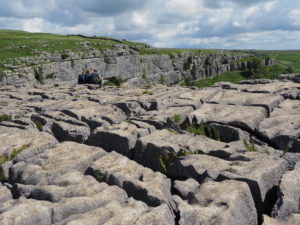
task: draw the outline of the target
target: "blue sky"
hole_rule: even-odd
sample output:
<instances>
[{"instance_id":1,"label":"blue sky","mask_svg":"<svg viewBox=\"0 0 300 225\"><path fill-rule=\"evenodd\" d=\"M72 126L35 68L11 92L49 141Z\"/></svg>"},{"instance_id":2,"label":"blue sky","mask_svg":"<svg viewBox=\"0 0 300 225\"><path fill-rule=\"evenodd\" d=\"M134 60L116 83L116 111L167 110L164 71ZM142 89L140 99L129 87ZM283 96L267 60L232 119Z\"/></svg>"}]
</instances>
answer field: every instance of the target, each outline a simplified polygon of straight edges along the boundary
<instances>
[{"instance_id":1,"label":"blue sky","mask_svg":"<svg viewBox=\"0 0 300 225\"><path fill-rule=\"evenodd\" d=\"M136 41L144 42L157 47L207 48L238 49L300 49L300 0L294 0L105 0L12 0L0 0L0 28L7 29L17 29L34 32L47 32L65 34L101 35Z\"/></svg>"}]
</instances>

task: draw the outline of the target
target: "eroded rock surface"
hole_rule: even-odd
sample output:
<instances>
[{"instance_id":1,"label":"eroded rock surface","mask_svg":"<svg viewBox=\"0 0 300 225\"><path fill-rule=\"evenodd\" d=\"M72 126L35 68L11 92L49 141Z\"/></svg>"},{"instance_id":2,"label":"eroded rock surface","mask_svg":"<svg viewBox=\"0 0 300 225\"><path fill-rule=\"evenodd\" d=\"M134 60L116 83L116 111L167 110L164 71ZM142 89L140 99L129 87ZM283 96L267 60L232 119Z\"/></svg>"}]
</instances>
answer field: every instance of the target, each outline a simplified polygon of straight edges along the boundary
<instances>
[{"instance_id":1,"label":"eroded rock surface","mask_svg":"<svg viewBox=\"0 0 300 225\"><path fill-rule=\"evenodd\" d=\"M239 84L219 83L210 88L201 89L182 87L167 87L160 85L148 89L99 87L89 85L51 84L36 86L23 85L2 87L0 95L0 166L0 224L13 224L17 225L46 224L67 225L80 224L145 225L154 224L173 225L177 224L238 225L275 225L279 224L296 225L300 224L299 198L300 138L300 103L299 99L300 87L297 76L282 76L280 80L258 80L244 81Z\"/></svg>"}]
</instances>

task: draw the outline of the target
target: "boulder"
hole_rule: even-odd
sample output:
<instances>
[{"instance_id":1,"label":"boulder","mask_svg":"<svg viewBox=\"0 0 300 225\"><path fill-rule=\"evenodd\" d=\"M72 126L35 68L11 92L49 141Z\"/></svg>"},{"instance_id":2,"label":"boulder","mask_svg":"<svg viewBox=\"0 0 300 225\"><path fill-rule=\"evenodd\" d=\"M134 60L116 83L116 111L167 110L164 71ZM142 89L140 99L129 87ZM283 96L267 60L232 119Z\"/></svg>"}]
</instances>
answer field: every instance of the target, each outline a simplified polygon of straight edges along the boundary
<instances>
[{"instance_id":1,"label":"boulder","mask_svg":"<svg viewBox=\"0 0 300 225\"><path fill-rule=\"evenodd\" d=\"M263 120L260 124L258 129L260 134L267 139L276 147L287 152L300 152L299 144L298 140L300 136L299 125L300 127L300 119L299 115L300 111L300 101L290 100L286 100L276 109L271 113L270 117Z\"/></svg>"},{"instance_id":2,"label":"boulder","mask_svg":"<svg viewBox=\"0 0 300 225\"><path fill-rule=\"evenodd\" d=\"M186 123L190 124L194 123L199 124L202 122L209 123L218 123L228 125L235 127L240 128L247 131L252 132L257 128L262 120L267 117L267 112L264 108L260 107L243 106L235 105L210 104L209 104L204 104L201 108L191 113L188 117Z\"/></svg>"},{"instance_id":3,"label":"boulder","mask_svg":"<svg viewBox=\"0 0 300 225\"><path fill-rule=\"evenodd\" d=\"M190 224L225 225L241 224L246 225L257 225L257 215L253 200L248 186L244 182L232 181L227 180L220 182L208 181L201 184L194 192L190 194L188 199L184 202L179 196L174 196L174 199L178 206L180 214L179 224L182 225Z\"/></svg>"},{"instance_id":4,"label":"boulder","mask_svg":"<svg viewBox=\"0 0 300 225\"><path fill-rule=\"evenodd\" d=\"M138 138L149 134L150 130L146 128L140 128L135 125L130 121L125 122L107 127L100 127L94 130L90 136L88 140L88 144L91 145L100 147L108 151L115 151L120 153L131 158L133 157L133 150L136 144Z\"/></svg>"},{"instance_id":5,"label":"boulder","mask_svg":"<svg viewBox=\"0 0 300 225\"><path fill-rule=\"evenodd\" d=\"M127 158L115 152L113 152L94 162L88 170L88 174L92 174L97 180L106 182L111 185L116 185L120 187L126 191L128 195L133 197L144 202L148 205L154 207L164 204L164 203L170 206L170 208L175 208L172 198L170 190L171 190L171 183L169 179L164 175L158 172L154 172L150 169L146 168Z\"/></svg>"},{"instance_id":6,"label":"boulder","mask_svg":"<svg viewBox=\"0 0 300 225\"><path fill-rule=\"evenodd\" d=\"M257 106L265 108L267 110L268 114L276 107L282 102L285 101L283 97L279 95L275 95L263 93L250 93L234 90L227 90L222 92L221 92L213 98L208 101L211 103L215 103L219 104L249 106Z\"/></svg>"},{"instance_id":7,"label":"boulder","mask_svg":"<svg viewBox=\"0 0 300 225\"><path fill-rule=\"evenodd\" d=\"M296 170L290 171L283 175L282 179L281 180L279 188L280 188L279 197L274 207L272 212L273 216L281 220L287 219L291 214L296 214L296 213L300 214L299 204L300 194L300 168L297 168Z\"/></svg>"}]
</instances>

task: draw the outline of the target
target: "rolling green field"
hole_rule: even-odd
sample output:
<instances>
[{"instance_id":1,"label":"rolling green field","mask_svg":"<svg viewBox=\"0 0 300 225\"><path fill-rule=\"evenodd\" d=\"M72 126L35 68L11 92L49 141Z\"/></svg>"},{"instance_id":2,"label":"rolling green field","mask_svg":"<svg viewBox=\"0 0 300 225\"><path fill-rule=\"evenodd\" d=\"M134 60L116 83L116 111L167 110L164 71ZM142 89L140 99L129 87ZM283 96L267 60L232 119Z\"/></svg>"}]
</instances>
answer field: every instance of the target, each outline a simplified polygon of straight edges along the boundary
<instances>
[{"instance_id":1,"label":"rolling green field","mask_svg":"<svg viewBox=\"0 0 300 225\"><path fill-rule=\"evenodd\" d=\"M292 67L295 73L300 73L300 49L299 51L295 51L289 50L291 51L258 51L256 52L264 54L276 60L278 64L283 66L288 67L288 66Z\"/></svg>"}]
</instances>

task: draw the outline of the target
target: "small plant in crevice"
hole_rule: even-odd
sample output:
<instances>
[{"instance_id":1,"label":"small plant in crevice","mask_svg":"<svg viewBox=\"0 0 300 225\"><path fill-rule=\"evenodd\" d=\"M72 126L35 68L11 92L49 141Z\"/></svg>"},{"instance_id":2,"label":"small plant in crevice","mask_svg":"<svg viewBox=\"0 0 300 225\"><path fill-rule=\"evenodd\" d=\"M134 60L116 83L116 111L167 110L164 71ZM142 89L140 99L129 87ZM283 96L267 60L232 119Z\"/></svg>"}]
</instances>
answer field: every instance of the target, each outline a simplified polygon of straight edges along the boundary
<instances>
[{"instance_id":1,"label":"small plant in crevice","mask_svg":"<svg viewBox=\"0 0 300 225\"><path fill-rule=\"evenodd\" d=\"M280 155L280 158L283 158L290 150L292 146L292 144L293 143L289 142L283 151Z\"/></svg>"},{"instance_id":2,"label":"small plant in crevice","mask_svg":"<svg viewBox=\"0 0 300 225\"><path fill-rule=\"evenodd\" d=\"M174 162L177 157L177 153L175 152L171 152L173 153L168 153L160 156L158 159L161 167L164 172L167 173L168 171L168 169L171 163Z\"/></svg>"},{"instance_id":3,"label":"small plant in crevice","mask_svg":"<svg viewBox=\"0 0 300 225\"><path fill-rule=\"evenodd\" d=\"M2 165L7 162L12 160L21 152L29 148L30 146L30 144L26 144L28 145L24 145L17 149L15 149L11 152L9 156L0 155L0 182L5 182L7 180L4 173Z\"/></svg>"},{"instance_id":4,"label":"small plant in crevice","mask_svg":"<svg viewBox=\"0 0 300 225\"><path fill-rule=\"evenodd\" d=\"M175 130L170 128L166 128L166 130L170 132L170 133L177 134L179 133Z\"/></svg>"},{"instance_id":5,"label":"small plant in crevice","mask_svg":"<svg viewBox=\"0 0 300 225\"><path fill-rule=\"evenodd\" d=\"M174 121L176 125L180 125L181 120L181 116L178 114L174 114L172 117L172 118Z\"/></svg>"},{"instance_id":6,"label":"small plant in crevice","mask_svg":"<svg viewBox=\"0 0 300 225\"><path fill-rule=\"evenodd\" d=\"M45 78L48 79L55 79L56 77L55 73L49 73L51 74L46 74Z\"/></svg>"},{"instance_id":7,"label":"small plant in crevice","mask_svg":"<svg viewBox=\"0 0 300 225\"><path fill-rule=\"evenodd\" d=\"M125 120L124 122L128 123L129 124L134 125L134 123L130 120Z\"/></svg>"},{"instance_id":8,"label":"small plant in crevice","mask_svg":"<svg viewBox=\"0 0 300 225\"><path fill-rule=\"evenodd\" d=\"M183 70L186 71L190 69L190 64L187 62L186 61L183 65Z\"/></svg>"},{"instance_id":9,"label":"small plant in crevice","mask_svg":"<svg viewBox=\"0 0 300 225\"><path fill-rule=\"evenodd\" d=\"M108 183L108 180L109 176L106 172L104 173L99 170L95 170L93 174L97 181L102 182Z\"/></svg>"},{"instance_id":10,"label":"small plant in crevice","mask_svg":"<svg viewBox=\"0 0 300 225\"><path fill-rule=\"evenodd\" d=\"M104 85L109 86L120 87L125 81L123 78L119 77L110 77L112 78L108 78L108 82Z\"/></svg>"},{"instance_id":11,"label":"small plant in crevice","mask_svg":"<svg viewBox=\"0 0 300 225\"><path fill-rule=\"evenodd\" d=\"M212 139L219 141L221 141L220 135L217 129L214 128L210 126L205 122L204 123L203 121L199 124L194 123L186 128L186 131L199 135L205 136Z\"/></svg>"},{"instance_id":12,"label":"small plant in crevice","mask_svg":"<svg viewBox=\"0 0 300 225\"><path fill-rule=\"evenodd\" d=\"M71 66L74 70L75 64L75 63L73 59L71 59Z\"/></svg>"},{"instance_id":13,"label":"small plant in crevice","mask_svg":"<svg viewBox=\"0 0 300 225\"><path fill-rule=\"evenodd\" d=\"M64 54L61 54L61 59L64 60L68 58L70 56L66 53L62 53Z\"/></svg>"},{"instance_id":14,"label":"small plant in crevice","mask_svg":"<svg viewBox=\"0 0 300 225\"><path fill-rule=\"evenodd\" d=\"M14 149L11 153L8 159L9 161L14 159L17 155L18 154L23 151L29 148L30 146L30 144L26 144L28 145L23 145L23 146L17 149Z\"/></svg>"},{"instance_id":15,"label":"small plant in crevice","mask_svg":"<svg viewBox=\"0 0 300 225\"><path fill-rule=\"evenodd\" d=\"M1 114L0 117L0 122L7 121L11 121L12 120L12 116L10 115L5 114Z\"/></svg>"},{"instance_id":16,"label":"small plant in crevice","mask_svg":"<svg viewBox=\"0 0 300 225\"><path fill-rule=\"evenodd\" d=\"M153 95L153 92L148 90L146 90L142 92L142 94Z\"/></svg>"},{"instance_id":17,"label":"small plant in crevice","mask_svg":"<svg viewBox=\"0 0 300 225\"><path fill-rule=\"evenodd\" d=\"M208 58L205 59L204 66L206 66L207 67L212 65L212 59L208 57Z\"/></svg>"},{"instance_id":18,"label":"small plant in crevice","mask_svg":"<svg viewBox=\"0 0 300 225\"><path fill-rule=\"evenodd\" d=\"M39 83L44 84L44 78L43 71L41 66L40 66L33 68L35 77L35 78Z\"/></svg>"},{"instance_id":19,"label":"small plant in crevice","mask_svg":"<svg viewBox=\"0 0 300 225\"><path fill-rule=\"evenodd\" d=\"M190 76L188 76L184 78L184 81L179 85L184 86L193 86L194 84L193 78Z\"/></svg>"},{"instance_id":20,"label":"small plant in crevice","mask_svg":"<svg viewBox=\"0 0 300 225\"><path fill-rule=\"evenodd\" d=\"M258 151L257 147L256 147L254 142L250 140L249 142L246 140L243 141L244 147L245 147L247 151L252 152L258 152Z\"/></svg>"},{"instance_id":21,"label":"small plant in crevice","mask_svg":"<svg viewBox=\"0 0 300 225\"><path fill-rule=\"evenodd\" d=\"M36 127L39 131L42 131L43 129L43 123L37 120L33 120L34 123Z\"/></svg>"}]
</instances>

